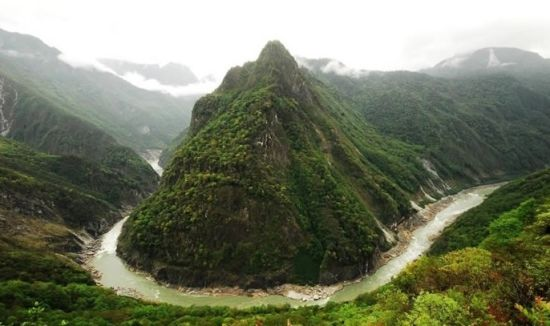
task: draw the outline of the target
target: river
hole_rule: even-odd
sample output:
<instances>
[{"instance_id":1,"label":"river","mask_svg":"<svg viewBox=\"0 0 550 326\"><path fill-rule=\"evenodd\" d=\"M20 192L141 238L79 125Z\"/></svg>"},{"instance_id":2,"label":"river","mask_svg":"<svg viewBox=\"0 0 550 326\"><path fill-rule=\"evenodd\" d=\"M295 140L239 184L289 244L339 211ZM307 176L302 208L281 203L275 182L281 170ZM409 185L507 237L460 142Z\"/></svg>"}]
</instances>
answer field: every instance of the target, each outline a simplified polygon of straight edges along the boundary
<instances>
[{"instance_id":1,"label":"river","mask_svg":"<svg viewBox=\"0 0 550 326\"><path fill-rule=\"evenodd\" d=\"M186 293L177 290L157 283L150 277L144 274L130 270L116 254L117 239L126 219L120 221L114 225L112 229L101 238L101 247L89 261L89 265L94 269L99 272L98 281L102 286L116 288L118 292L140 297L147 300L162 302L185 306L196 305L222 305L241 308L267 304L289 304L293 306L325 304L328 300L337 302L351 300L363 293L371 291L387 283L410 263L427 251L435 238L462 213L480 204L488 194L495 190L500 185L486 185L465 190L451 197L450 203L437 213L434 218L412 231L412 237L406 248L380 268L374 273L357 282L348 284L328 298L314 301L302 301L279 295L270 295L257 297L234 295L201 295Z\"/></svg>"}]
</instances>

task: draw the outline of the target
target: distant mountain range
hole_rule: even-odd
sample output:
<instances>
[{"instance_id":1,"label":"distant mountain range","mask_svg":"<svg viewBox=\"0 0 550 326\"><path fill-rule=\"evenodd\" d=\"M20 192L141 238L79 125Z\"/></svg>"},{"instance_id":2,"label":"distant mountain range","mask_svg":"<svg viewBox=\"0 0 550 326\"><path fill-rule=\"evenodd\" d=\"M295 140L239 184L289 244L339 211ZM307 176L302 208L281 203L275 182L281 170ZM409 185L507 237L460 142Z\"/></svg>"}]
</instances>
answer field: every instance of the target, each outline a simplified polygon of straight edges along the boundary
<instances>
[{"instance_id":1,"label":"distant mountain range","mask_svg":"<svg viewBox=\"0 0 550 326\"><path fill-rule=\"evenodd\" d=\"M493 47L481 49L467 54L459 55L443 60L432 68L423 71L429 74L438 76L453 77L484 72L490 73L499 72L507 72L516 73L530 71L535 71L539 69L545 69L550 70L549 61L536 53L514 48Z\"/></svg>"},{"instance_id":2,"label":"distant mountain range","mask_svg":"<svg viewBox=\"0 0 550 326\"><path fill-rule=\"evenodd\" d=\"M94 69L76 68L59 59L60 51L48 46L38 39L32 36L0 30L0 77L11 81L13 85L24 88L51 104L58 111L76 117L93 125L110 135L123 145L128 146L139 152L151 148L163 148L188 125L191 108L197 96L176 98L167 95L140 89L112 74Z\"/></svg>"},{"instance_id":3,"label":"distant mountain range","mask_svg":"<svg viewBox=\"0 0 550 326\"><path fill-rule=\"evenodd\" d=\"M164 65L152 64L140 64L121 60L109 59L100 59L99 61L120 75L124 75L128 73L137 73L147 79L153 79L164 85L179 86L183 86L199 82L199 78L193 73L189 67L175 63L169 63Z\"/></svg>"}]
</instances>

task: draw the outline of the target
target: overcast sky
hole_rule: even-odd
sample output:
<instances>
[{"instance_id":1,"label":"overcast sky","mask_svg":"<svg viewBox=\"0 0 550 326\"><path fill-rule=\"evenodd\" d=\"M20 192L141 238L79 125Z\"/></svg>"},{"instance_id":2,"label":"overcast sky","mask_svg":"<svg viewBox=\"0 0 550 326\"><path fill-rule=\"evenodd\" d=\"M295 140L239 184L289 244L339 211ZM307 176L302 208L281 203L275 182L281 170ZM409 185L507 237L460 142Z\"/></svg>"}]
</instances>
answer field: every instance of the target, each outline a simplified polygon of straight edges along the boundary
<instances>
[{"instance_id":1,"label":"overcast sky","mask_svg":"<svg viewBox=\"0 0 550 326\"><path fill-rule=\"evenodd\" d=\"M297 1L277 0L273 1L213 0L187 1L85 0L0 0L0 28L32 34L58 48L70 57L86 60L96 57L110 57L150 63L180 62L188 65L200 75L215 73L219 78L229 67L254 59L268 40L279 39L295 55L313 58L328 57L337 59L352 67L373 70L414 70L432 65L449 56L488 46L513 46L535 51L546 57L550 57L550 5L545 1L481 1L424 1L420 0L398 1Z\"/></svg>"}]
</instances>

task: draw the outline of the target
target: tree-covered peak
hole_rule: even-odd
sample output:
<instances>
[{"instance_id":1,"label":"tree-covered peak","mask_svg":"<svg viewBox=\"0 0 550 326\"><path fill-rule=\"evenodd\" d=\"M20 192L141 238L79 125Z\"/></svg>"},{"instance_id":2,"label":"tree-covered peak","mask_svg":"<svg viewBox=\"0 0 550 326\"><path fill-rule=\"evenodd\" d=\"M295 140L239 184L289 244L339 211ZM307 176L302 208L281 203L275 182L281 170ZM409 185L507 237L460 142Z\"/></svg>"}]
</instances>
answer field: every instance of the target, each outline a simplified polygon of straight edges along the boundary
<instances>
[{"instance_id":1,"label":"tree-covered peak","mask_svg":"<svg viewBox=\"0 0 550 326\"><path fill-rule=\"evenodd\" d=\"M280 41L269 41L260 53L259 57L256 61L247 63L241 66L231 68L226 75L221 85L218 89L218 93L226 91L244 90L255 89L265 87L271 87L280 95L289 96L301 100L311 100L311 95L308 90L306 78L294 58L288 51Z\"/></svg>"},{"instance_id":2,"label":"tree-covered peak","mask_svg":"<svg viewBox=\"0 0 550 326\"><path fill-rule=\"evenodd\" d=\"M276 40L272 40L267 43L262 50L258 58L257 62L260 64L271 64L293 68L298 68L298 66L292 55L288 51L281 42Z\"/></svg>"}]
</instances>

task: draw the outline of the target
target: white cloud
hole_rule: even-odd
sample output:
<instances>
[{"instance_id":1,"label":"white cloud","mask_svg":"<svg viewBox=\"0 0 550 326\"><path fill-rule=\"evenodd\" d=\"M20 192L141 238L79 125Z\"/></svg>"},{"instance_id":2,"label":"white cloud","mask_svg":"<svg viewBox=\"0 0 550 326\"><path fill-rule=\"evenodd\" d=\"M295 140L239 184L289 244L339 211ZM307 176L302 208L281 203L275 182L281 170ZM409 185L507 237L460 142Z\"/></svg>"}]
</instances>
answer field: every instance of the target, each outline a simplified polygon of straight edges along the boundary
<instances>
[{"instance_id":1,"label":"white cloud","mask_svg":"<svg viewBox=\"0 0 550 326\"><path fill-rule=\"evenodd\" d=\"M130 83L135 86L146 90L159 92L171 95L177 97L191 95L199 95L208 93L214 90L219 84L218 80L210 74L198 82L183 86L179 86L165 85L154 79L148 79L136 72L130 72L123 75L119 75L114 71L94 58L86 58L77 56L73 56L62 53L57 58L75 68L81 69L96 70L110 73Z\"/></svg>"},{"instance_id":2,"label":"white cloud","mask_svg":"<svg viewBox=\"0 0 550 326\"><path fill-rule=\"evenodd\" d=\"M325 64L321 66L318 64L312 64L309 60L311 58L295 57L295 61L296 60L299 66L303 67L311 71L318 69L322 72L327 73L332 73L343 76L347 76L357 78L368 75L370 72L366 70L361 70L349 67L345 65L339 61L332 59L328 59L329 61ZM322 60L328 60L326 59L319 59Z\"/></svg>"},{"instance_id":3,"label":"white cloud","mask_svg":"<svg viewBox=\"0 0 550 326\"><path fill-rule=\"evenodd\" d=\"M98 61L94 58L85 58L77 56L73 56L65 53L58 54L58 59L66 63L75 68L88 69L90 70L93 69L114 74L116 74L115 72L103 64Z\"/></svg>"},{"instance_id":4,"label":"white cloud","mask_svg":"<svg viewBox=\"0 0 550 326\"><path fill-rule=\"evenodd\" d=\"M329 0L307 1L278 0L264 1L238 0L231 1L215 0L187 1L165 0L150 1L130 0L47 0L0 0L0 27L35 35L64 52L76 56L119 58L136 62L183 62L200 75L213 73L219 78L231 67L256 58L262 46L270 39L280 39L293 54L309 58L326 57L340 60L350 67L372 70L418 69L434 64L457 53L463 53L480 47L513 46L539 51L543 56L550 57L550 21L548 17L550 5L549 1L525 0L521 2L504 0L464 0L459 3L436 0L397 0L383 1Z\"/></svg>"},{"instance_id":5,"label":"white cloud","mask_svg":"<svg viewBox=\"0 0 550 326\"><path fill-rule=\"evenodd\" d=\"M174 96L200 95L208 93L214 90L219 84L218 82L209 78L204 79L196 83L183 86L176 86L164 85L154 79L147 79L143 76L135 72L129 72L120 77L137 87L148 90L162 92Z\"/></svg>"},{"instance_id":6,"label":"white cloud","mask_svg":"<svg viewBox=\"0 0 550 326\"><path fill-rule=\"evenodd\" d=\"M326 73L333 73L339 75L348 76L357 78L358 77L364 76L369 74L369 72L365 70L359 70L352 68L348 67L340 62L335 60L330 60L325 66L321 68L322 71Z\"/></svg>"}]
</instances>

